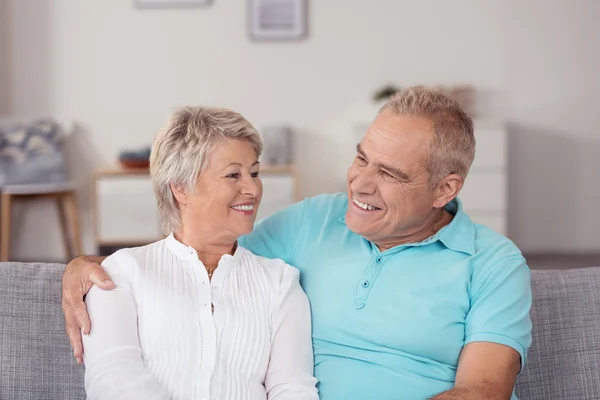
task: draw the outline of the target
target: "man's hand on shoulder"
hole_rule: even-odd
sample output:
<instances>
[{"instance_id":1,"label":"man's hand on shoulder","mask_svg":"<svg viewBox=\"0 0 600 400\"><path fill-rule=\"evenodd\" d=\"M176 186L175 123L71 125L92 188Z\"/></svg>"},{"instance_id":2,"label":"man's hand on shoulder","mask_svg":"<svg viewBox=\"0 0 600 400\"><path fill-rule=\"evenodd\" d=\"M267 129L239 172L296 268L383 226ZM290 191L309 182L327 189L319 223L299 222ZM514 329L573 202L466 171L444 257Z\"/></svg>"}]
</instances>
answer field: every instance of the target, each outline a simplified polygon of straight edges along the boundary
<instances>
[{"instance_id":1,"label":"man's hand on shoulder","mask_svg":"<svg viewBox=\"0 0 600 400\"><path fill-rule=\"evenodd\" d=\"M107 290L113 289L115 286L111 279L100 265L105 257L81 256L70 261L65 269L63 276L62 295L62 306L66 324L66 329L76 360L80 365L83 361L83 348L81 336L81 329L85 335L90 333L90 321L84 301L84 297L94 284L102 289Z\"/></svg>"}]
</instances>

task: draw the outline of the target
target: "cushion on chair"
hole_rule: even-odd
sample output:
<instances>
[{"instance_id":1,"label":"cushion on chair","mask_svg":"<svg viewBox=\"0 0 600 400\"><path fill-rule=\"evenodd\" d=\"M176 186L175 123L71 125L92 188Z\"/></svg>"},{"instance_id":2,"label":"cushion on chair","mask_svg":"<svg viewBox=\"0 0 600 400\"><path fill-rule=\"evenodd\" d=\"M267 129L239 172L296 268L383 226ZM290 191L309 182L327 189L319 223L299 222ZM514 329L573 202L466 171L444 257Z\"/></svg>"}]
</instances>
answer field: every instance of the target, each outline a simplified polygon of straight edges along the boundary
<instances>
[{"instance_id":1,"label":"cushion on chair","mask_svg":"<svg viewBox=\"0 0 600 400\"><path fill-rule=\"evenodd\" d=\"M68 179L67 167L61 146L61 126L56 122L50 119L40 119L35 121L4 125L0 126L0 185L38 183L62 182Z\"/></svg>"},{"instance_id":2,"label":"cushion on chair","mask_svg":"<svg viewBox=\"0 0 600 400\"><path fill-rule=\"evenodd\" d=\"M536 399L545 400L600 399L600 267L565 270L532 270L533 305L531 313L533 324L533 343L524 369L518 379L516 392L521 400Z\"/></svg>"}]
</instances>

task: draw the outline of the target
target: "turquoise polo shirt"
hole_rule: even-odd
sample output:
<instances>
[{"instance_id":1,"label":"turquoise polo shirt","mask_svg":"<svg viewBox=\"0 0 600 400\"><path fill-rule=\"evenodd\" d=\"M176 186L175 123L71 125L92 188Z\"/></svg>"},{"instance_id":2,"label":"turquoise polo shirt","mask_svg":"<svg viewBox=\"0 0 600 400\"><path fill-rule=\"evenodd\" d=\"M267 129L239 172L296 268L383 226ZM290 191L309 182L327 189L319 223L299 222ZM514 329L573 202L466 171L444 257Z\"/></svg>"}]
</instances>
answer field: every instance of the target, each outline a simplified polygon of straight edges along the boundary
<instances>
[{"instance_id":1,"label":"turquoise polo shirt","mask_svg":"<svg viewBox=\"0 0 600 400\"><path fill-rule=\"evenodd\" d=\"M453 221L431 237L421 242L403 245L381 252L376 245L349 230L344 221L349 199L346 194L316 196L295 204L261 221L253 232L240 240L240 244L256 254L271 258L280 258L299 269L301 284L311 302L315 369L321 400L368 400L426 399L453 387L461 350L466 344L474 342L490 342L503 344L517 350L524 365L527 350L531 343L531 325L529 314L531 303L530 272L520 251L511 241L486 227L473 223L463 211L458 198L448 205L447 210L454 215Z\"/></svg>"}]
</instances>

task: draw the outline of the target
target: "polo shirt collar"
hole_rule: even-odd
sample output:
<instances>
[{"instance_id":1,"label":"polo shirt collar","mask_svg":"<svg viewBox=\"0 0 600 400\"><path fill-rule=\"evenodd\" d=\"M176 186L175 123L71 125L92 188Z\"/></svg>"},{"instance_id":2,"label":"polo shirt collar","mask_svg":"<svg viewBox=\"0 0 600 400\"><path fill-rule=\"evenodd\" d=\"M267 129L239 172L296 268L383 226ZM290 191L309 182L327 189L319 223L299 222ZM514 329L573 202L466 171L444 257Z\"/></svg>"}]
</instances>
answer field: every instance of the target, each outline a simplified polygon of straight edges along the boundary
<instances>
[{"instance_id":1,"label":"polo shirt collar","mask_svg":"<svg viewBox=\"0 0 600 400\"><path fill-rule=\"evenodd\" d=\"M413 246L418 246L430 244L439 240L445 246L451 250L463 252L472 255L475 253L475 246L476 232L475 225L464 211L461 200L457 197L445 206L445 210L454 215L453 219L450 223L439 230L436 234L421 242L409 244ZM345 224L345 218L346 212L338 221Z\"/></svg>"},{"instance_id":2,"label":"polo shirt collar","mask_svg":"<svg viewBox=\"0 0 600 400\"><path fill-rule=\"evenodd\" d=\"M473 255L475 251L476 229L474 224L469 217L463 210L462 201L458 198L456 198L446 205L445 210L454 215L453 220L439 231L432 237L437 237L446 247L452 250L458 251Z\"/></svg>"}]
</instances>

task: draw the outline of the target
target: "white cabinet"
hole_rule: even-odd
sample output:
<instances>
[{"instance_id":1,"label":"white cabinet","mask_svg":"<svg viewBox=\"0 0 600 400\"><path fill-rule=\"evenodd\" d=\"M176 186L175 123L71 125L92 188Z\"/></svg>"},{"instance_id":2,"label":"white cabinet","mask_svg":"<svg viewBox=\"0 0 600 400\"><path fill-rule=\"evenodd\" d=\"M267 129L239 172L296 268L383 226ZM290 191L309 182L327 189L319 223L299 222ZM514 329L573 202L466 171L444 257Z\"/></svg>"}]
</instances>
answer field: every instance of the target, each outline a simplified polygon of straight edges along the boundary
<instances>
[{"instance_id":1,"label":"white cabinet","mask_svg":"<svg viewBox=\"0 0 600 400\"><path fill-rule=\"evenodd\" d=\"M292 204L298 200L297 185L297 180L295 174L288 172L275 174L275 173L266 174L261 171L263 187L263 197L257 215L257 222L261 219L283 208L288 205Z\"/></svg>"},{"instance_id":2,"label":"white cabinet","mask_svg":"<svg viewBox=\"0 0 600 400\"><path fill-rule=\"evenodd\" d=\"M507 133L505 128L499 125L495 125L481 121L475 121L476 153L474 161L464 186L459 196L463 203L464 209L474 222L485 225L506 236L507 222L508 183L507 176Z\"/></svg>"},{"instance_id":3,"label":"white cabinet","mask_svg":"<svg viewBox=\"0 0 600 400\"><path fill-rule=\"evenodd\" d=\"M95 238L99 253L109 253L120 247L143 245L157 240L162 237L156 202L152 184L147 170L124 169L117 168L98 171L95 175L93 184L94 192L94 220ZM256 221L291 204L298 200L298 180L296 170L292 167L261 167L261 175L263 183L263 196Z\"/></svg>"},{"instance_id":4,"label":"white cabinet","mask_svg":"<svg viewBox=\"0 0 600 400\"><path fill-rule=\"evenodd\" d=\"M108 244L127 242L148 242L154 240L160 236L159 220L153 187L148 175L124 175L101 176L96 181L96 238L99 243Z\"/></svg>"}]
</instances>

